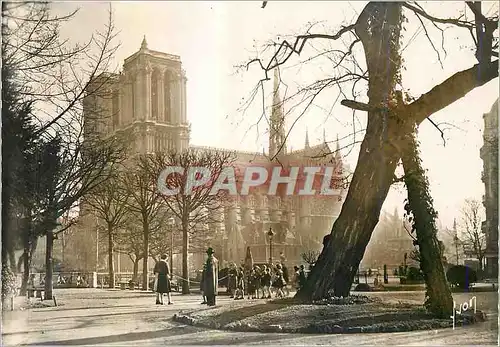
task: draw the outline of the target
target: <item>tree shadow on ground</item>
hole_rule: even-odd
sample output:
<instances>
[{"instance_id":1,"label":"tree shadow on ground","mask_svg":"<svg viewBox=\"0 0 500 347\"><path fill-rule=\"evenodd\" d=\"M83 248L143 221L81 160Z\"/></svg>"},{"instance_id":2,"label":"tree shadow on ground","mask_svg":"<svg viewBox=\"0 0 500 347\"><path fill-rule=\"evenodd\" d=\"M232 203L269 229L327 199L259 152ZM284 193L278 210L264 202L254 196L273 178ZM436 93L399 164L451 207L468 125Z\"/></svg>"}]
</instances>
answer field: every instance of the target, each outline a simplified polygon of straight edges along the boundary
<instances>
[{"instance_id":1,"label":"tree shadow on ground","mask_svg":"<svg viewBox=\"0 0 500 347\"><path fill-rule=\"evenodd\" d=\"M185 327L174 327L155 331L138 332L104 336L63 340L32 343L28 345L36 345L41 346L45 345L52 346L81 345L86 345L107 344L125 342L146 340L165 337L191 334L197 331L194 327L183 328Z\"/></svg>"},{"instance_id":2,"label":"tree shadow on ground","mask_svg":"<svg viewBox=\"0 0 500 347\"><path fill-rule=\"evenodd\" d=\"M96 337L74 339L54 341L49 341L36 343L26 344L32 346L64 346L87 345L108 344L124 342L138 341L143 341L161 338L173 338L172 345L224 345L245 344L262 341L264 335L260 334L256 334L252 336L243 336L237 333L228 333L224 336L201 336L195 337L196 333L206 334L207 330L202 330L198 328L186 326L175 326L170 328L156 331L129 333ZM281 334L272 334L274 335L265 337L266 341L289 339L293 339L297 336ZM168 341L164 341L169 345Z\"/></svg>"},{"instance_id":3,"label":"tree shadow on ground","mask_svg":"<svg viewBox=\"0 0 500 347\"><path fill-rule=\"evenodd\" d=\"M138 341L172 337L174 338L186 335L193 337L193 334L199 333L203 333L207 330L202 330L198 328L186 326L174 326L170 328L156 331L127 333L123 334L95 337L43 342L27 344L33 346L63 346L86 345L108 344L124 342ZM171 341L175 345L228 345L235 344L238 339L243 343L259 342L264 337L260 334L253 336L246 336L243 338L240 334L234 333L228 333L228 335L216 337L212 336L207 336L204 340L199 341L194 338L183 338L179 341ZM287 338L296 338L292 336L277 334L274 336L267 336L266 340L277 340Z\"/></svg>"}]
</instances>

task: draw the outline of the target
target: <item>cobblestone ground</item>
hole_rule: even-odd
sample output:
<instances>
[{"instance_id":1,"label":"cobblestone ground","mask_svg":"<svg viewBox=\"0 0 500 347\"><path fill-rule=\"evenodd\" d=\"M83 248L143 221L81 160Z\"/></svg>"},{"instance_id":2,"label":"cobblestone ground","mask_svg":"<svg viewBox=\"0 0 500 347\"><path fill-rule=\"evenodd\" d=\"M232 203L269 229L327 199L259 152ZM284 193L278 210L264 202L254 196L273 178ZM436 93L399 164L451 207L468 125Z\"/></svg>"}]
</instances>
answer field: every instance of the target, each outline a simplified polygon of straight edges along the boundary
<instances>
[{"instance_id":1,"label":"cobblestone ground","mask_svg":"<svg viewBox=\"0 0 500 347\"><path fill-rule=\"evenodd\" d=\"M314 335L255 333L241 333L202 329L175 323L170 320L173 314L181 310L191 310L197 307L202 307L199 296L192 295L186 296L174 295L174 306L158 306L154 304L154 294L136 291L127 291L99 289L65 289L55 291L59 307L37 308L20 311L4 312L2 326L2 345L8 346L23 345L61 345L126 346L191 345L269 344L278 345L407 345L497 345L498 326L497 321L498 293L476 293L478 308L487 312L490 320L472 326L441 330L398 333L334 335ZM396 300L415 300L422 303L423 292L392 292L388 293L371 293L370 295L387 295ZM472 295L467 294L457 294L453 296L457 302L468 300ZM218 305L225 305L231 300L227 297L219 297Z\"/></svg>"}]
</instances>

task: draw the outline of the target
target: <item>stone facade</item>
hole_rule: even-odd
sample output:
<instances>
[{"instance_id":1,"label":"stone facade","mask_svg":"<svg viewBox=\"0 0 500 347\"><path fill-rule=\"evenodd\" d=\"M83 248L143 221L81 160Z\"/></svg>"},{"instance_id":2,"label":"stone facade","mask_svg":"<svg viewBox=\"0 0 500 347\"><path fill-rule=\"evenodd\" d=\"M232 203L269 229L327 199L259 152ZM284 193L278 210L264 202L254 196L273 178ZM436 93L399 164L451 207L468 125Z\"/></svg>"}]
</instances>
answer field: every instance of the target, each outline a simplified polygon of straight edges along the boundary
<instances>
[{"instance_id":1,"label":"stone facade","mask_svg":"<svg viewBox=\"0 0 500 347\"><path fill-rule=\"evenodd\" d=\"M251 248L255 263L265 263L269 258L270 241L267 233L271 227L275 234L273 238L273 261L278 260L280 252L284 253L290 263L299 263L302 251L321 248L321 241L324 235L329 232L333 222L340 212L344 191L340 183L344 171L337 140L337 150L334 155L326 142L310 147L307 136L304 149L289 152L285 142L284 106L281 101L278 88L278 76L275 76L274 94L270 124L268 154L237 151L236 167L255 165L271 168L277 165L276 160L270 161L274 156L286 168L292 166L333 166L333 180L334 195L323 197L301 197L294 195L288 196L280 185L276 196L267 195L268 185L259 187L248 196L239 196L224 206L222 222L207 226L213 231L212 245L222 263L243 261L247 245ZM88 95L84 108L86 117L85 131L87 136L100 136L121 133L131 134L130 139L134 141L133 152L138 153L148 153L172 149L179 150L189 148L214 151L232 151L228 149L221 149L189 145L190 127L186 118L186 77L181 65L181 57L149 50L145 38L139 51L125 60L122 73L115 75L102 75L95 79L95 83L104 83L107 87L101 88L106 96ZM205 254L201 253L192 258L195 268L201 266Z\"/></svg>"},{"instance_id":2,"label":"stone facade","mask_svg":"<svg viewBox=\"0 0 500 347\"><path fill-rule=\"evenodd\" d=\"M155 51L149 50L145 38L139 51L125 59L122 72L118 74L103 74L94 79L93 84L99 87L99 93L92 93L92 88L86 97L84 105L85 119L85 136L102 135L107 135L115 133L128 133L134 142L132 149L133 153L151 153L159 150L178 149L188 148L190 128L186 118L186 84L187 80L185 72L182 68L180 57Z\"/></svg>"},{"instance_id":3,"label":"stone facade","mask_svg":"<svg viewBox=\"0 0 500 347\"><path fill-rule=\"evenodd\" d=\"M486 250L485 254L486 262L486 273L487 277L498 278L498 203L499 205L498 196L498 136L498 99L488 113L484 114L484 144L480 151L480 155L483 161L483 170L482 179L485 185L485 194L483 198L483 202L486 214L486 220L483 222L482 229L486 237Z\"/></svg>"}]
</instances>

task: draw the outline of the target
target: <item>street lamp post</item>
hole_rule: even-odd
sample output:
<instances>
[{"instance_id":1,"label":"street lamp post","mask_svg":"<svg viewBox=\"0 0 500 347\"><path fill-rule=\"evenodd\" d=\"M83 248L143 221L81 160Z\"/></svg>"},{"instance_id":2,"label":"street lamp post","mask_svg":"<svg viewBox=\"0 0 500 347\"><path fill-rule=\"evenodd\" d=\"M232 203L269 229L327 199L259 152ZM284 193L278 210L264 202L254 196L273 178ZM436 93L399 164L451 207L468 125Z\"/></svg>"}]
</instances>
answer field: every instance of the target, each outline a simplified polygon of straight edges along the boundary
<instances>
[{"instance_id":1,"label":"street lamp post","mask_svg":"<svg viewBox=\"0 0 500 347\"><path fill-rule=\"evenodd\" d=\"M173 272L173 248L174 246L173 227L175 223L175 222L174 218L170 217L168 221L170 232L171 239L170 242L170 270L172 274Z\"/></svg>"},{"instance_id":2,"label":"street lamp post","mask_svg":"<svg viewBox=\"0 0 500 347\"><path fill-rule=\"evenodd\" d=\"M269 264L272 265L273 261L273 257L272 250L273 252L272 244L274 233L271 227L270 227L268 232L267 234L269 238L269 247L270 253L269 260Z\"/></svg>"}]
</instances>

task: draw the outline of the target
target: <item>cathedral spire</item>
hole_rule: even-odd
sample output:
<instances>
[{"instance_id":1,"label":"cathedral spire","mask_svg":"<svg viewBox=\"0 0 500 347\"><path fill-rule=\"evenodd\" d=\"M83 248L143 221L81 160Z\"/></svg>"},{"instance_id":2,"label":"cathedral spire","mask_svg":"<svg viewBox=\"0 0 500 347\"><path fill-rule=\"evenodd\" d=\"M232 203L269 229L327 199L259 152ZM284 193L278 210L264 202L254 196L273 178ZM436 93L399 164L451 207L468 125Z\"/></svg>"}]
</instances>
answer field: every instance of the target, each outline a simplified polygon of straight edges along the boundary
<instances>
[{"instance_id":1,"label":"cathedral spire","mask_svg":"<svg viewBox=\"0 0 500 347\"><path fill-rule=\"evenodd\" d=\"M276 95L279 99L279 88L280 76L279 67L277 67L274 69L274 73L273 90L273 96L276 97Z\"/></svg>"},{"instance_id":2,"label":"cathedral spire","mask_svg":"<svg viewBox=\"0 0 500 347\"><path fill-rule=\"evenodd\" d=\"M306 127L305 143L305 148L309 148L310 146L309 141L308 130Z\"/></svg>"},{"instance_id":3,"label":"cathedral spire","mask_svg":"<svg viewBox=\"0 0 500 347\"><path fill-rule=\"evenodd\" d=\"M273 99L269 130L269 155L272 159L279 151L281 155L282 154L286 154L287 150L285 142L285 125L284 118L283 103L281 99L279 91L280 79L280 72L277 66L274 71L273 92Z\"/></svg>"},{"instance_id":4,"label":"cathedral spire","mask_svg":"<svg viewBox=\"0 0 500 347\"><path fill-rule=\"evenodd\" d=\"M338 134L337 132L336 143L335 158L336 162L341 163L342 157L340 151L340 147Z\"/></svg>"},{"instance_id":5,"label":"cathedral spire","mask_svg":"<svg viewBox=\"0 0 500 347\"><path fill-rule=\"evenodd\" d=\"M326 143L327 142L326 139L326 132L324 128L323 131L323 142Z\"/></svg>"},{"instance_id":6,"label":"cathedral spire","mask_svg":"<svg viewBox=\"0 0 500 347\"><path fill-rule=\"evenodd\" d=\"M146 41L146 36L144 35L141 45L141 50L147 50L148 48L147 39Z\"/></svg>"}]
</instances>

